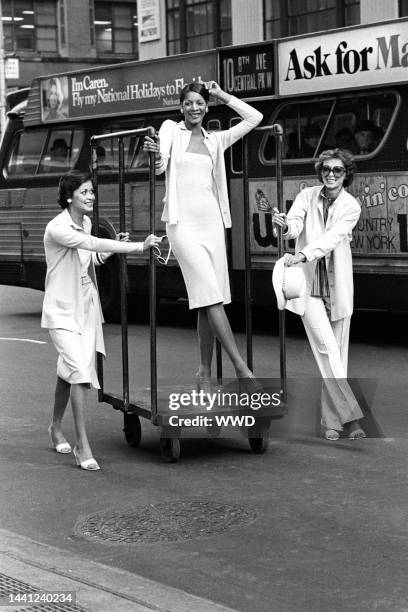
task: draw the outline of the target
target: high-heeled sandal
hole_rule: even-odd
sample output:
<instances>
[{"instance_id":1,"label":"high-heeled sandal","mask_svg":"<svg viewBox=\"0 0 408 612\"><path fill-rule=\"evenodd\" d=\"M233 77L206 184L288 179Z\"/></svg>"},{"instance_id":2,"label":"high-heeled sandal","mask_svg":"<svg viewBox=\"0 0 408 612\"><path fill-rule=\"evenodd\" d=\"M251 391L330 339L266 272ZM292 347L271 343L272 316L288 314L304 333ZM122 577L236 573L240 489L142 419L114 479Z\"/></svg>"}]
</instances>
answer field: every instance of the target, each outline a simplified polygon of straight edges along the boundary
<instances>
[{"instance_id":1,"label":"high-heeled sandal","mask_svg":"<svg viewBox=\"0 0 408 612\"><path fill-rule=\"evenodd\" d=\"M73 452L76 462L77 466L82 469L90 471L95 471L100 470L100 466L99 465L93 457L89 459L82 461L80 461L79 456L78 456L76 447L74 447Z\"/></svg>"},{"instance_id":2,"label":"high-heeled sandal","mask_svg":"<svg viewBox=\"0 0 408 612\"><path fill-rule=\"evenodd\" d=\"M248 394L259 393L263 391L263 387L259 381L252 372L248 375L238 378L239 386L239 392Z\"/></svg>"},{"instance_id":3,"label":"high-heeled sandal","mask_svg":"<svg viewBox=\"0 0 408 612\"><path fill-rule=\"evenodd\" d=\"M324 433L324 436L326 440L332 441L336 441L339 440L340 436L339 432L336 430L328 428Z\"/></svg>"},{"instance_id":4,"label":"high-heeled sandal","mask_svg":"<svg viewBox=\"0 0 408 612\"><path fill-rule=\"evenodd\" d=\"M350 440L356 440L366 438L366 434L364 430L360 427L354 430L349 433L348 438Z\"/></svg>"},{"instance_id":5,"label":"high-heeled sandal","mask_svg":"<svg viewBox=\"0 0 408 612\"><path fill-rule=\"evenodd\" d=\"M70 445L67 441L61 442L56 444L53 439L52 434L52 423L48 428L48 433L50 438L51 444L55 451L62 454L66 454L71 453L72 449Z\"/></svg>"},{"instance_id":6,"label":"high-heeled sandal","mask_svg":"<svg viewBox=\"0 0 408 612\"><path fill-rule=\"evenodd\" d=\"M197 391L203 391L206 397L208 395L212 395L212 388L211 377L209 377L203 376L198 373L196 375L196 383Z\"/></svg>"}]
</instances>

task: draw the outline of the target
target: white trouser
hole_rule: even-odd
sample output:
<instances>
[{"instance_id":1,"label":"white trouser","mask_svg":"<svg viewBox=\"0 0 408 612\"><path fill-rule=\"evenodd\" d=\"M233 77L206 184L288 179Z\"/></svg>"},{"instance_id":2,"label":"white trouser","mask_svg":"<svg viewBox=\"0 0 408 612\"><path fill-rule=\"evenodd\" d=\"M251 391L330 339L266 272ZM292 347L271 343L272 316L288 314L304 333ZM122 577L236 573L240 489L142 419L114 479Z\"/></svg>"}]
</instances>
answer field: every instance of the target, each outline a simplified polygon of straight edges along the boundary
<instances>
[{"instance_id":1,"label":"white trouser","mask_svg":"<svg viewBox=\"0 0 408 612\"><path fill-rule=\"evenodd\" d=\"M321 424L327 429L341 430L344 423L362 418L363 414L355 397L347 381L348 349L349 342L350 316L336 321L330 321L329 315L330 311L330 303L326 298L309 297L306 302L306 309L302 318L312 351L324 382L322 387L321 404Z\"/></svg>"}]
</instances>

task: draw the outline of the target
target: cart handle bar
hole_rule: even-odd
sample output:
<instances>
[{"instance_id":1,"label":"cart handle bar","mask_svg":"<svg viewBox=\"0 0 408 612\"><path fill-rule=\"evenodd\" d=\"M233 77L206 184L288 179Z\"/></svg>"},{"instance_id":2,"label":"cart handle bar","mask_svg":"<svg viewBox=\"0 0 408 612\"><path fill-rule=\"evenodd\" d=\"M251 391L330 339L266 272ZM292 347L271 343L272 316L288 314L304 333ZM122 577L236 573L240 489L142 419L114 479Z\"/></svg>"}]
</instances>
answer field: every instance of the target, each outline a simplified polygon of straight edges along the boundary
<instances>
[{"instance_id":1,"label":"cart handle bar","mask_svg":"<svg viewBox=\"0 0 408 612\"><path fill-rule=\"evenodd\" d=\"M94 135L91 138L91 143L98 142L104 140L116 138L120 138L125 136L136 135L136 134L141 135L148 135L152 138L155 134L155 129L152 127L148 127L146 128L142 128L130 130L108 133L110 134Z\"/></svg>"}]
</instances>

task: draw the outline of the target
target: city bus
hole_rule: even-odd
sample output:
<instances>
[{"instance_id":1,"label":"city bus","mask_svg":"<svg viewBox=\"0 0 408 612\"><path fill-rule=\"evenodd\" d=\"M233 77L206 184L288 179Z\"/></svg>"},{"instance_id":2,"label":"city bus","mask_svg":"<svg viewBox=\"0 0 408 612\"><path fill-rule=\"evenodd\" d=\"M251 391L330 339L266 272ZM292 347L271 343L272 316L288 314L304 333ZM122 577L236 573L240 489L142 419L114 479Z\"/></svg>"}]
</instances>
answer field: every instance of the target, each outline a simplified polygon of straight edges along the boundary
<instances>
[{"instance_id":1,"label":"city bus","mask_svg":"<svg viewBox=\"0 0 408 612\"><path fill-rule=\"evenodd\" d=\"M362 212L352 240L355 281L355 307L408 311L408 184L407 109L408 19L398 19L368 26L359 26L240 46L234 46L142 62L131 62L36 78L28 90L12 93L9 100L11 108L0 151L0 283L44 289L45 263L42 239L46 223L59 212L55 197L60 174L72 168L89 168L91 135L149 126L158 129L165 118L180 119L178 96L183 84L195 80L206 82L216 79L224 90L251 103L264 114L263 125L281 124L284 134L283 158L284 206L288 211L297 193L304 187L317 183L313 165L320 151L340 145L354 153L358 171L350 189L361 204ZM276 175L275 140L268 131L253 131L248 137L248 151L252 298L255 304L274 305L271 272L278 253L271 221L272 209L276 204ZM244 222L243 213L242 142L225 153L233 224L227 235L233 301L244 300ZM141 239L149 231L148 188L148 162L139 138L131 137L125 141L126 223L133 239ZM111 237L118 226L118 151L115 142L107 139L98 150L99 235ZM157 297L182 301L186 295L181 273L173 257L166 266L157 266ZM113 256L104 267L100 279L103 307L107 320L118 318L118 264ZM128 290L143 305L148 293L148 259L143 256L129 256L128 261ZM208 131L226 129L240 119L224 105L212 105L204 126ZM157 177L157 234L166 232L160 219L160 203L164 193L164 177Z\"/></svg>"}]
</instances>

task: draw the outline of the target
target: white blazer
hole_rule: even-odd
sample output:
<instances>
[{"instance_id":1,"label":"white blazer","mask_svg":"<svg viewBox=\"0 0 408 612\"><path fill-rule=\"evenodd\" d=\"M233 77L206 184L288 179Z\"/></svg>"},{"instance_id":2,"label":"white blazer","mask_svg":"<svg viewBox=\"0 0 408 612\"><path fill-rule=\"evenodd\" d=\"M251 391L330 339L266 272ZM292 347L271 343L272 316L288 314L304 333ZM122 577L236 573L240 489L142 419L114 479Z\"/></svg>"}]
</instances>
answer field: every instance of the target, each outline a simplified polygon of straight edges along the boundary
<instances>
[{"instance_id":1,"label":"white blazer","mask_svg":"<svg viewBox=\"0 0 408 612\"><path fill-rule=\"evenodd\" d=\"M88 216L84 216L84 228L81 228L73 222L68 209L64 210L47 224L44 236L44 243L47 267L42 315L41 327L53 329L60 328L75 332L81 333L84 323L84 308L81 281L81 265L78 252L78 248L94 252L88 272L97 288L94 264L98 263L97 253L131 253L143 251L143 243L127 243L114 240L97 238L91 235L91 221ZM99 313L103 322L102 312Z\"/></svg>"},{"instance_id":2,"label":"white blazer","mask_svg":"<svg viewBox=\"0 0 408 612\"><path fill-rule=\"evenodd\" d=\"M208 150L213 164L213 176L217 191L218 201L225 228L231 227L231 222L225 166L224 151L249 132L261 122L263 115L254 108L233 96L227 104L243 118L241 122L227 130L208 133L202 128L204 143ZM175 225L178 221L178 212L176 186L176 159L188 149L192 132L185 125L184 121L177 123L171 120L165 120L159 131L161 160L156 165L156 174L161 174L166 170L166 192L163 200L164 204L162 220Z\"/></svg>"},{"instance_id":3,"label":"white blazer","mask_svg":"<svg viewBox=\"0 0 408 612\"><path fill-rule=\"evenodd\" d=\"M287 215L287 232L283 235L284 239L291 239L296 238L296 252L302 251L306 258L306 262L299 264L303 267L306 278L307 288L305 297L293 299L287 302L287 308L300 315L304 315L306 302L311 292L317 260L324 256L329 281L331 308L331 320L335 321L351 315L353 311L353 282L352 259L350 244L352 237L352 231L358 221L361 211L360 205L354 197L343 189L328 210L327 222L325 227L323 215L323 199L321 193L323 186L313 186L302 190L297 196Z\"/></svg>"}]
</instances>

